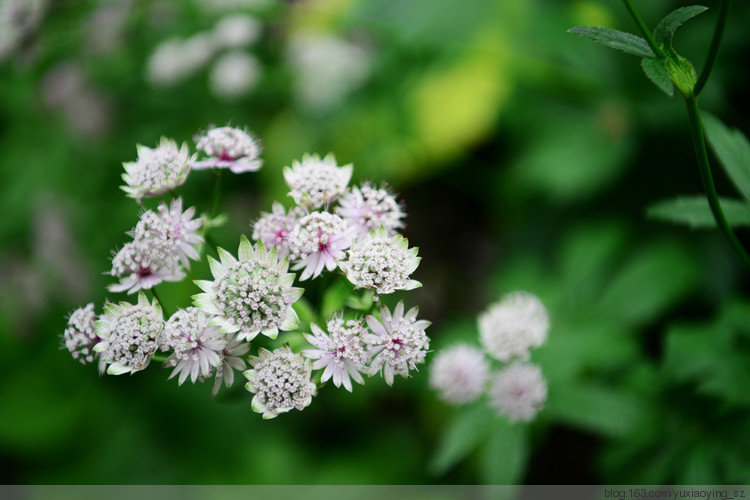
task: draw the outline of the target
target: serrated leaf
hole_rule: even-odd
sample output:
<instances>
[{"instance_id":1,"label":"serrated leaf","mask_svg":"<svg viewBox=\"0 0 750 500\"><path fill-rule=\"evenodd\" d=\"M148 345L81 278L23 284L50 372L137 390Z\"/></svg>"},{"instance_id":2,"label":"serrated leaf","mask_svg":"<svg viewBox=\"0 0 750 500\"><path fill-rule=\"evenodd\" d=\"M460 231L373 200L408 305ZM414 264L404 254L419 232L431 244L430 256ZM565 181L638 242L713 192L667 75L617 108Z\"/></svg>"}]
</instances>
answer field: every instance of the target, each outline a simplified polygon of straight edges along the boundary
<instances>
[{"instance_id":1,"label":"serrated leaf","mask_svg":"<svg viewBox=\"0 0 750 500\"><path fill-rule=\"evenodd\" d=\"M693 229L708 229L716 227L716 222L706 198L702 196L680 197L670 200L661 201L648 208L647 213L649 217L669 222L688 225ZM750 226L750 203L739 200L724 198L719 198L720 204L730 226L735 227Z\"/></svg>"},{"instance_id":2,"label":"serrated leaf","mask_svg":"<svg viewBox=\"0 0 750 500\"><path fill-rule=\"evenodd\" d=\"M707 113L702 113L702 118L709 144L720 161L730 179L735 186L745 199L750 200L750 143L747 138L741 131L727 127L717 118Z\"/></svg>"},{"instance_id":3,"label":"serrated leaf","mask_svg":"<svg viewBox=\"0 0 750 500\"><path fill-rule=\"evenodd\" d=\"M482 451L481 464L481 476L483 484L498 485L514 485L521 484L526 466L528 455L526 439L526 432L527 426L522 423L511 423L505 418L498 417L492 426L489 437Z\"/></svg>"},{"instance_id":4,"label":"serrated leaf","mask_svg":"<svg viewBox=\"0 0 750 500\"><path fill-rule=\"evenodd\" d=\"M439 475L445 472L468 455L478 447L481 441L485 439L489 431L490 422L496 417L483 405L478 404L462 410L449 425L438 446L436 453L430 463L429 468L432 474Z\"/></svg>"},{"instance_id":5,"label":"serrated leaf","mask_svg":"<svg viewBox=\"0 0 750 500\"><path fill-rule=\"evenodd\" d=\"M709 9L706 6L694 5L679 8L673 11L663 18L658 24L653 33L657 43L671 46L672 39L678 27L690 19Z\"/></svg>"},{"instance_id":6,"label":"serrated leaf","mask_svg":"<svg viewBox=\"0 0 750 500\"><path fill-rule=\"evenodd\" d=\"M567 31L571 33L588 38L604 45L624 52L642 57L651 58L655 57L655 55L645 39L629 33L604 27L584 26L576 26Z\"/></svg>"},{"instance_id":7,"label":"serrated leaf","mask_svg":"<svg viewBox=\"0 0 750 500\"><path fill-rule=\"evenodd\" d=\"M641 67L648 78L661 90L671 97L674 95L674 85L663 63L659 60L652 58L643 58L641 61Z\"/></svg>"}]
</instances>

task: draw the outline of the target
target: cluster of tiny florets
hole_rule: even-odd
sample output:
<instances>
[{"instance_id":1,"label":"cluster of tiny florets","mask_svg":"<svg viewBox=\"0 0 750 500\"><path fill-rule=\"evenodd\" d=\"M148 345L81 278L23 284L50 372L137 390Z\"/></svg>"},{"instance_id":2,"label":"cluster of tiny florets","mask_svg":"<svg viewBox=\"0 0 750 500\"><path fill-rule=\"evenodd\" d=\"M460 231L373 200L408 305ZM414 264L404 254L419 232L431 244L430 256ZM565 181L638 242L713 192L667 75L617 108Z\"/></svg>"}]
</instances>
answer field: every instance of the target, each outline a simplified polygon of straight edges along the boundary
<instances>
[{"instance_id":1,"label":"cluster of tiny florets","mask_svg":"<svg viewBox=\"0 0 750 500\"><path fill-rule=\"evenodd\" d=\"M94 309L94 304L90 303L85 306L74 311L70 316L68 322L68 326L65 330L63 336L64 345L72 355L74 359L78 360L83 364L93 362L97 355L93 350L94 346L101 340L97 334L95 325L96 317Z\"/></svg>"},{"instance_id":2,"label":"cluster of tiny florets","mask_svg":"<svg viewBox=\"0 0 750 500\"><path fill-rule=\"evenodd\" d=\"M290 167L285 167L283 171L284 178L290 190L289 194L298 205L310 209L316 209L328 206L344 193L351 179L353 169L351 165L338 166L334 155L330 154L321 159L318 155L305 155L300 163L295 160Z\"/></svg>"},{"instance_id":3,"label":"cluster of tiny florets","mask_svg":"<svg viewBox=\"0 0 750 500\"><path fill-rule=\"evenodd\" d=\"M251 358L250 362L252 369L243 373L248 381L245 389L255 394L252 401L252 410L263 414L263 418L269 419L293 409L302 410L308 406L316 392L316 385L311 380L311 369L310 362L305 360L300 354L295 353L288 347L282 347L272 352L264 349L260 349L259 356Z\"/></svg>"},{"instance_id":4,"label":"cluster of tiny florets","mask_svg":"<svg viewBox=\"0 0 750 500\"><path fill-rule=\"evenodd\" d=\"M196 149L209 157L195 163L194 169L219 168L228 168L234 173L240 173L256 171L260 169L263 163L260 157L262 150L260 143L253 135L242 129L225 126L210 129L196 138Z\"/></svg>"},{"instance_id":5,"label":"cluster of tiny florets","mask_svg":"<svg viewBox=\"0 0 750 500\"><path fill-rule=\"evenodd\" d=\"M348 224L357 228L359 238L363 238L369 233L382 227L389 236L395 235L404 225L402 220L405 215L400 205L393 194L386 188L375 188L369 183L365 183L360 187L355 187L343 194L339 200L339 205L335 212L346 220Z\"/></svg>"},{"instance_id":6,"label":"cluster of tiny florets","mask_svg":"<svg viewBox=\"0 0 750 500\"><path fill-rule=\"evenodd\" d=\"M194 159L190 154L185 143L179 148L176 142L162 137L160 145L155 148L149 148L141 145L137 145L138 158L135 162L123 163L125 173L121 176L127 185L121 188L131 197L140 202L143 198L157 196L173 190L184 183L193 165Z\"/></svg>"},{"instance_id":7,"label":"cluster of tiny florets","mask_svg":"<svg viewBox=\"0 0 750 500\"><path fill-rule=\"evenodd\" d=\"M499 414L514 422L532 420L543 407L547 394L547 385L540 368L528 362L530 355L530 349L538 347L546 340L549 327L549 319L546 309L539 298L527 292L508 293L479 316L479 335L483 349L466 344L458 344L440 351L430 365L430 385L446 403L458 405L469 404L487 393L489 406ZM486 356L503 363L512 362L494 373L490 374L490 364Z\"/></svg>"},{"instance_id":8,"label":"cluster of tiny florets","mask_svg":"<svg viewBox=\"0 0 750 500\"><path fill-rule=\"evenodd\" d=\"M289 248L293 259L297 260L294 270L304 269L299 279L304 280L310 277L318 277L324 268L333 271L345 255L344 250L350 246L352 241L352 231L341 218L328 212L314 212L298 220L289 236Z\"/></svg>"},{"instance_id":9,"label":"cluster of tiny florets","mask_svg":"<svg viewBox=\"0 0 750 500\"><path fill-rule=\"evenodd\" d=\"M195 307L179 310L169 318L165 325L161 340L161 349L165 351L173 351L164 364L175 368L169 378L179 375L178 382L180 386L189 377L193 383L208 378L222 363L222 354L227 345L227 341L219 326L209 325L210 317Z\"/></svg>"},{"instance_id":10,"label":"cluster of tiny florets","mask_svg":"<svg viewBox=\"0 0 750 500\"><path fill-rule=\"evenodd\" d=\"M279 256L284 257L288 256L290 251L289 238L292 231L295 227L299 218L302 216L302 211L296 207L291 209L287 212L281 203L274 202L271 213L261 213L260 217L253 226L252 239L259 241L267 248L271 248L276 247Z\"/></svg>"}]
</instances>

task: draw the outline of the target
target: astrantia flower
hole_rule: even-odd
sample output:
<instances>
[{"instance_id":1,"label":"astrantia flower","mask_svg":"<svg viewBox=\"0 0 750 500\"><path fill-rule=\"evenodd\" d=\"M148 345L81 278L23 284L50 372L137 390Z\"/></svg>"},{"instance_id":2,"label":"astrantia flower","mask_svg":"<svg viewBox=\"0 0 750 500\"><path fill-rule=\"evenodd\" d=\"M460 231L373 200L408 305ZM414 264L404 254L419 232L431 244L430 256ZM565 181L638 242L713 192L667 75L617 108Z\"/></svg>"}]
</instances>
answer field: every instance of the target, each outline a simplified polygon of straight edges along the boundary
<instances>
[{"instance_id":1,"label":"astrantia flower","mask_svg":"<svg viewBox=\"0 0 750 500\"><path fill-rule=\"evenodd\" d=\"M457 345L441 350L434 358L430 366L430 376L429 381L430 387L438 392L441 399L449 403L460 405L469 403L478 399L486 388L489 372L489 364L482 350L476 347L465 345Z\"/></svg>"},{"instance_id":2,"label":"astrantia flower","mask_svg":"<svg viewBox=\"0 0 750 500\"><path fill-rule=\"evenodd\" d=\"M350 225L356 226L359 233L359 237L363 238L371 231L383 227L389 235L393 235L404 225L401 219L406 215L392 193L386 188L374 188L370 183L364 183L361 188L355 187L341 196L336 212Z\"/></svg>"},{"instance_id":3,"label":"astrantia flower","mask_svg":"<svg viewBox=\"0 0 750 500\"><path fill-rule=\"evenodd\" d=\"M289 236L289 247L293 258L297 261L293 270L303 269L299 280L318 277L324 268L333 271L337 266L337 262L346 256L344 251L352 244L353 228L347 226L343 219L328 212L313 212L299 220Z\"/></svg>"},{"instance_id":4,"label":"astrantia flower","mask_svg":"<svg viewBox=\"0 0 750 500\"><path fill-rule=\"evenodd\" d=\"M359 288L374 289L377 294L389 294L397 290L410 290L421 286L420 282L410 279L411 273L415 271L422 259L417 256L418 248L408 248L408 241L400 235L390 236L385 228L381 228L368 234L363 241L353 246L348 252L348 258L338 264L342 268L350 282Z\"/></svg>"},{"instance_id":5,"label":"astrantia flower","mask_svg":"<svg viewBox=\"0 0 750 500\"><path fill-rule=\"evenodd\" d=\"M262 149L259 141L246 131L237 128L227 127L212 128L197 137L197 143L196 148L206 154L209 158L196 162L192 168L196 169L219 168L228 168L234 173L242 173L260 170L262 163L260 156Z\"/></svg>"},{"instance_id":6,"label":"astrantia flower","mask_svg":"<svg viewBox=\"0 0 750 500\"><path fill-rule=\"evenodd\" d=\"M222 381L227 388L231 387L234 382L234 370L243 371L247 367L244 358L250 348L250 343L238 340L236 335L230 335L230 340L221 352L221 363L216 369L215 382L212 391L214 397L218 394Z\"/></svg>"},{"instance_id":7,"label":"astrantia flower","mask_svg":"<svg viewBox=\"0 0 750 500\"><path fill-rule=\"evenodd\" d=\"M541 410L547 397L547 385L541 371L537 366L529 364L514 363L495 374L492 378L489 393L489 404L498 411L499 415L505 415L512 421L530 421Z\"/></svg>"},{"instance_id":8,"label":"astrantia flower","mask_svg":"<svg viewBox=\"0 0 750 500\"><path fill-rule=\"evenodd\" d=\"M170 207L164 202L160 203L156 212L149 210L143 214L133 233L135 241L148 241L150 245L158 247L160 252L177 258L185 267L189 267L189 259L199 260L200 256L196 250L196 246L202 245L204 241L203 237L197 233L203 223L203 219L193 219L195 208L191 207L182 212L182 198L177 198L172 200Z\"/></svg>"},{"instance_id":9,"label":"astrantia flower","mask_svg":"<svg viewBox=\"0 0 750 500\"><path fill-rule=\"evenodd\" d=\"M209 325L210 317L196 307L188 307L187 309L179 310L166 322L161 338L161 350L173 350L172 354L167 358L165 365L175 367L169 378L179 375L178 384L182 385L189 376L193 384L198 380L205 380L222 362L222 350L228 345L220 327Z\"/></svg>"},{"instance_id":10,"label":"astrantia flower","mask_svg":"<svg viewBox=\"0 0 750 500\"><path fill-rule=\"evenodd\" d=\"M328 154L323 160L316 154L311 155L305 154L301 162L294 160L291 167L284 167L283 172L284 178L290 190L289 194L297 204L309 209L315 209L326 206L337 199L345 190L351 179L353 168L351 164L339 167L333 154Z\"/></svg>"},{"instance_id":11,"label":"astrantia flower","mask_svg":"<svg viewBox=\"0 0 750 500\"><path fill-rule=\"evenodd\" d=\"M524 361L529 359L529 350L542 345L546 340L549 327L549 321L547 312L544 306L537 297L529 293L520 291L505 295L500 301L490 306L486 312L479 316L478 323L481 342L488 353L496 359L505 362L515 357Z\"/></svg>"},{"instance_id":12,"label":"astrantia flower","mask_svg":"<svg viewBox=\"0 0 750 500\"><path fill-rule=\"evenodd\" d=\"M293 409L302 410L310 404L313 397L316 393L316 386L311 380L311 368L309 360L305 360L300 354L294 354L287 345L272 352L262 348L259 349L259 356L251 358L250 363L253 369L243 372L248 381L245 388L256 395L252 398L252 408L254 412L262 413L264 419L269 419Z\"/></svg>"},{"instance_id":13,"label":"astrantia flower","mask_svg":"<svg viewBox=\"0 0 750 500\"><path fill-rule=\"evenodd\" d=\"M223 55L212 67L209 76L209 82L211 91L217 98L229 101L236 100L245 96L254 90L260 78L261 70L258 60L253 56L241 51L233 51Z\"/></svg>"},{"instance_id":14,"label":"astrantia flower","mask_svg":"<svg viewBox=\"0 0 750 500\"><path fill-rule=\"evenodd\" d=\"M68 327L64 330L63 337L64 344L74 359L78 360L83 364L93 362L97 355L93 350L94 346L102 339L96 334L94 303L90 303L84 307L76 309L70 316L68 322ZM100 371L102 371L103 366L100 359Z\"/></svg>"},{"instance_id":15,"label":"astrantia flower","mask_svg":"<svg viewBox=\"0 0 750 500\"><path fill-rule=\"evenodd\" d=\"M217 316L210 322L221 327L223 333L238 333L238 340L252 340L259 332L271 338L276 338L279 330L286 331L295 329L299 324L299 318L291 305L303 295L304 289L292 287L295 274L287 273L288 263L286 259L279 261L275 247L267 252L260 241L254 248L243 234L239 248L239 261L224 249L218 248L221 263L210 257L208 261L215 281L198 281L194 282L206 293L193 296L195 305L210 314Z\"/></svg>"},{"instance_id":16,"label":"astrantia flower","mask_svg":"<svg viewBox=\"0 0 750 500\"><path fill-rule=\"evenodd\" d=\"M423 363L429 346L429 339L424 330L430 325L429 321L417 320L418 308L414 307L404 314L404 305L401 300L397 305L392 315L386 306L381 308L381 322L373 316L367 316L367 325L373 333L366 336L364 341L369 345L368 355L374 356L370 368L370 376L382 370L386 383L392 386L395 374L408 378L410 370L416 370L418 364Z\"/></svg>"},{"instance_id":17,"label":"astrantia flower","mask_svg":"<svg viewBox=\"0 0 750 500\"><path fill-rule=\"evenodd\" d=\"M181 281L185 276L184 272L180 266L177 257L165 251L152 241L146 240L136 240L125 244L112 260L112 266L111 275L121 278L120 283L107 286L108 290L116 293L126 291L130 294L143 290L152 288L163 281Z\"/></svg>"},{"instance_id":18,"label":"astrantia flower","mask_svg":"<svg viewBox=\"0 0 750 500\"><path fill-rule=\"evenodd\" d=\"M310 324L313 335L303 334L308 342L317 348L303 351L304 356L315 360L311 369L316 370L325 368L320 381L325 382L332 378L335 386L339 387L343 384L348 391L352 392L351 377L359 384L365 383L360 372L365 372L370 359L365 349L364 340L366 333L361 321L355 320L344 320L340 313L327 322L328 335L315 324Z\"/></svg>"},{"instance_id":19,"label":"astrantia flower","mask_svg":"<svg viewBox=\"0 0 750 500\"><path fill-rule=\"evenodd\" d=\"M96 322L96 334L102 339L94 348L94 352L99 352L103 361L108 364L107 373L111 375L117 375L136 372L146 368L159 345L159 339L164 323L161 309L157 301L150 303L144 294L140 292L137 305L124 302L118 304L109 303L104 306L104 313Z\"/></svg>"},{"instance_id":20,"label":"astrantia flower","mask_svg":"<svg viewBox=\"0 0 750 500\"><path fill-rule=\"evenodd\" d=\"M162 137L160 144L157 148L150 148L137 144L138 159L134 162L128 162L123 164L125 172L121 177L128 185L120 187L130 196L140 202L143 198L157 196L170 191L183 184L189 173L195 157L190 155L185 142L179 149L175 141Z\"/></svg>"},{"instance_id":21,"label":"astrantia flower","mask_svg":"<svg viewBox=\"0 0 750 500\"><path fill-rule=\"evenodd\" d=\"M261 213L261 217L254 223L252 239L263 243L266 248L276 247L279 257L285 257L289 255L289 236L297 221L298 217L302 216L302 209L297 207L290 209L288 214L280 203L274 201L271 213Z\"/></svg>"}]
</instances>

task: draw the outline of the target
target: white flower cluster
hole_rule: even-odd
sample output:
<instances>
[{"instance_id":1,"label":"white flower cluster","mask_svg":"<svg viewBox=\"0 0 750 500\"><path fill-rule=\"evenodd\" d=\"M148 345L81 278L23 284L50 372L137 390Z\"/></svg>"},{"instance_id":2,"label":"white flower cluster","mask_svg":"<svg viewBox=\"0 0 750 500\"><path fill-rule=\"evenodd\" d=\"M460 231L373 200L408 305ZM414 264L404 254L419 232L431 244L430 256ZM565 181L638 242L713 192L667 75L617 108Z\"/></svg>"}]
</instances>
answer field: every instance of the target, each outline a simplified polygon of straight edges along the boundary
<instances>
[{"instance_id":1,"label":"white flower cluster","mask_svg":"<svg viewBox=\"0 0 750 500\"><path fill-rule=\"evenodd\" d=\"M529 293L520 291L508 294L491 306L479 318L479 335L483 349L466 344L458 344L441 350L435 357L430 366L430 387L438 392L440 398L451 404L462 405L474 402L484 394L488 394L488 404L500 414L512 421L531 421L542 408L547 396L547 385L540 369L529 362L530 356L529 350L540 346L546 341L549 325L548 315L545 307L537 297ZM507 365L492 374L487 355Z\"/></svg>"},{"instance_id":2,"label":"white flower cluster","mask_svg":"<svg viewBox=\"0 0 750 500\"><path fill-rule=\"evenodd\" d=\"M212 30L195 34L185 39L169 38L158 45L147 62L146 71L146 79L153 85L159 87L172 87L188 79L214 61L209 71L209 88L217 98L228 101L232 101L242 98L252 92L259 82L262 70L259 60L247 51L262 35L262 25L257 19L247 14L234 13L227 15L218 21Z\"/></svg>"},{"instance_id":3,"label":"white flower cluster","mask_svg":"<svg viewBox=\"0 0 750 500\"><path fill-rule=\"evenodd\" d=\"M376 296L414 288L420 284L409 277L421 260L397 230L403 227L404 211L389 190L366 183L357 188L348 188L353 166L337 166L334 156L308 155L283 171L296 205L288 210L277 202L253 224L253 243L243 234L236 254L217 247L217 258L207 257L213 279L193 281L203 291L192 296L192 306L180 308L165 320L154 288L163 281L180 281L188 275L190 260L201 260L207 231L218 224L213 216L195 217L195 207L183 211L182 197L159 202L157 208L143 211L136 226L127 233L132 239L113 258L110 274L121 281L108 287L111 292L139 293L137 303L105 303L103 314L96 316L93 303L72 312L63 335L64 346L84 364L98 359L101 371L114 375L138 372L160 357L179 385L214 379L213 395L217 394L222 384L232 387L236 370L245 374L247 390L253 394L251 408L266 418L308 407L320 384L332 379L333 385L353 391L352 381L363 385L365 376L382 375L389 386L396 376L407 377L423 363L429 348L428 321L417 319L418 307L406 311L402 300L392 311L383 304L373 313ZM191 170L224 169L236 173L256 171L261 167L261 145L251 133L239 128L213 127L195 137L196 154L166 138L154 149L138 146L138 161L125 164L125 192L140 203L145 198L168 193L184 183ZM295 308L305 289L295 286L296 274L289 271L290 259L301 281L341 268L340 279L348 279L358 288L366 288L361 297L351 296L345 303L357 311L340 310L327 322L325 331L314 324L302 326ZM270 350L259 348L251 356L251 345L259 334L273 341L283 332L313 346L295 353L288 343ZM154 296L152 302L146 297L145 289Z\"/></svg>"}]
</instances>

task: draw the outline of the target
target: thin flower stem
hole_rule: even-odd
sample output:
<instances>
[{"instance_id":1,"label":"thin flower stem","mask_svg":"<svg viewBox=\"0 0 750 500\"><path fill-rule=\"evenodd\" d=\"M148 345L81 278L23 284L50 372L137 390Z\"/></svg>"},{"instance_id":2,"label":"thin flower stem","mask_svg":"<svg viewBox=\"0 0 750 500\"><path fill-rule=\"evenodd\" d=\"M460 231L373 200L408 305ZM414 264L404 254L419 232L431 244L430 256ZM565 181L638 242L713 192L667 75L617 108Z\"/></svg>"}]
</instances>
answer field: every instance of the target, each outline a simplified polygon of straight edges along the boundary
<instances>
[{"instance_id":1,"label":"thin flower stem","mask_svg":"<svg viewBox=\"0 0 750 500\"><path fill-rule=\"evenodd\" d=\"M642 34L658 59L662 60L666 59L666 56L656 42L648 28L643 20L632 4L630 0L623 0L624 5L638 26Z\"/></svg>"},{"instance_id":2,"label":"thin flower stem","mask_svg":"<svg viewBox=\"0 0 750 500\"><path fill-rule=\"evenodd\" d=\"M746 268L750 271L750 257L729 225L721 207L713 181L705 143L704 134L696 98L686 98L691 134L698 163L699 170L706 197L719 229Z\"/></svg>"},{"instance_id":3,"label":"thin flower stem","mask_svg":"<svg viewBox=\"0 0 750 500\"><path fill-rule=\"evenodd\" d=\"M731 4L731 0L723 0L720 8L719 15L707 57L696 84L695 84L693 94L698 96L707 82L713 67L717 55L719 50L725 29Z\"/></svg>"},{"instance_id":4,"label":"thin flower stem","mask_svg":"<svg viewBox=\"0 0 750 500\"><path fill-rule=\"evenodd\" d=\"M151 354L151 360L157 362L165 362L168 356L162 355L153 354L152 356Z\"/></svg>"}]
</instances>

